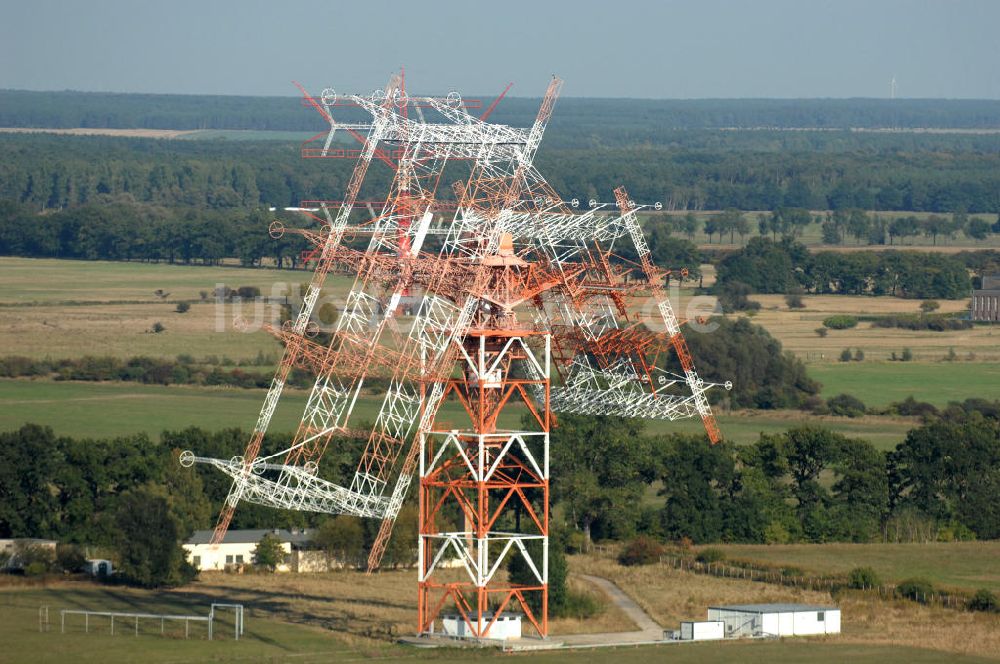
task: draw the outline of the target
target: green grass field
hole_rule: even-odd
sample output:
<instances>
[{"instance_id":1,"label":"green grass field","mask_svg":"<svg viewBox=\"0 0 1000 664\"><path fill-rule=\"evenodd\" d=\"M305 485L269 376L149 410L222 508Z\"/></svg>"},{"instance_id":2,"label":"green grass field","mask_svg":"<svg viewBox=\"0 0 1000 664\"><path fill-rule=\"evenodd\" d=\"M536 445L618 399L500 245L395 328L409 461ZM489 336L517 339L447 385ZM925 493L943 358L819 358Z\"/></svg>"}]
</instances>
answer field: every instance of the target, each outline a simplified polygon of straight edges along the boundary
<instances>
[{"instance_id":1,"label":"green grass field","mask_svg":"<svg viewBox=\"0 0 1000 664\"><path fill-rule=\"evenodd\" d=\"M979 588L987 588L1000 593L1000 541L915 544L851 544L847 543L768 545L719 545L715 547L724 550L729 558L759 561L774 565L790 565L818 575L833 573L838 574L845 573L856 567L869 566L875 569L884 581L895 582L911 577L925 577L941 587L973 591Z\"/></svg>"},{"instance_id":2,"label":"green grass field","mask_svg":"<svg viewBox=\"0 0 1000 664\"><path fill-rule=\"evenodd\" d=\"M229 427L251 428L255 421L264 397L264 390L252 389L145 385L134 383L102 383L38 380L0 379L0 430L14 429L29 421L53 427L57 434L81 437L104 437L146 432L155 440L163 430L178 430L188 426L197 426L212 430ZM871 417L855 419L811 416L798 411L747 411L718 416L720 427L726 438L740 444L755 442L760 433L777 433L795 425L809 423L826 426L849 436L866 438L882 449L888 449L900 442L914 423L912 419ZM287 389L272 421L271 431L294 431L305 403L305 391ZM646 431L651 434L675 432L700 433L703 429L699 419L690 419L677 422L648 422ZM368 395L357 402L353 422L373 421L380 403L380 397ZM447 401L441 407L442 425L462 425L464 414L457 402ZM514 427L519 420L521 409L515 407L504 413L501 425Z\"/></svg>"},{"instance_id":3,"label":"green grass field","mask_svg":"<svg viewBox=\"0 0 1000 664\"><path fill-rule=\"evenodd\" d=\"M1000 394L1000 363L974 362L947 363L851 362L845 363L809 365L809 375L822 383L822 396L830 397L843 393L854 395L869 406L882 406L902 400L911 395L918 400L930 402L940 407L951 401L961 401L970 397L995 398Z\"/></svg>"},{"instance_id":4,"label":"green grass field","mask_svg":"<svg viewBox=\"0 0 1000 664\"><path fill-rule=\"evenodd\" d=\"M225 635L211 642L201 638L184 639L180 633L161 638L157 624L141 626L138 637L127 627L110 637L107 623L93 623L91 633L83 633L80 617L72 618L66 634L59 632L59 608L205 614L210 597L186 596L180 593L128 590L80 583L45 589L0 589L0 643L4 643L0 661L12 663L98 662L102 664L206 661L219 662L275 662L437 661L458 662L508 657L493 649L422 649L356 637L330 629L280 621L268 615L266 606L247 605L246 633L239 642L226 637L224 625L217 625L217 633ZM983 662L992 660L915 648L839 641L836 637L759 642L702 643L586 650L538 652L513 655L519 660L556 664L612 661L639 664L662 659L683 664L702 662L741 662L765 664L776 661L807 661L820 664L848 661L877 664L919 664L942 661ZM48 605L53 626L48 632L39 632L38 607ZM203 635L192 628L192 637Z\"/></svg>"}]
</instances>

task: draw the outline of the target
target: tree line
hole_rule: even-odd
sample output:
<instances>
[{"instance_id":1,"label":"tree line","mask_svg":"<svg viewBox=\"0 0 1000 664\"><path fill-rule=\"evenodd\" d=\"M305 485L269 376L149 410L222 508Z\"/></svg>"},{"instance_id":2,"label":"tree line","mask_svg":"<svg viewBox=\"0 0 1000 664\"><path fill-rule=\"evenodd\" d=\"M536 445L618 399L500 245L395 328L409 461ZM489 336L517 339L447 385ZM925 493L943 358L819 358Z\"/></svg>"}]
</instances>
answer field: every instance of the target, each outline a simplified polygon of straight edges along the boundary
<instances>
[{"instance_id":1,"label":"tree line","mask_svg":"<svg viewBox=\"0 0 1000 664\"><path fill-rule=\"evenodd\" d=\"M601 539L623 540L641 534L660 539L692 541L696 543L727 542L764 543L855 541L923 541L939 539L991 539L1000 536L1000 403L972 400L951 406L910 431L894 450L883 453L866 440L849 438L822 427L797 427L778 434L762 434L756 443L741 448L725 442L711 447L701 435L644 436L641 421L563 416L553 435L553 497L583 540ZM657 487L656 498L650 498L650 487Z\"/></svg>"},{"instance_id":2,"label":"tree line","mask_svg":"<svg viewBox=\"0 0 1000 664\"><path fill-rule=\"evenodd\" d=\"M757 237L750 240L745 247L722 258L718 263L715 290L720 293L742 286L755 293L788 293L799 289L820 294L880 295L925 299L931 298L956 299L969 296L973 285L969 270L969 254L955 255L915 251L843 252L825 251L812 253L804 245L787 238L776 242L768 238Z\"/></svg>"},{"instance_id":3,"label":"tree line","mask_svg":"<svg viewBox=\"0 0 1000 664\"><path fill-rule=\"evenodd\" d=\"M996 100L890 99L759 99L628 100L568 97L558 101L559 117L565 131L612 133L616 130L627 136L644 137L650 126L688 129L708 127L726 128L737 127L757 128L776 127L829 129L836 128L995 128L1000 106ZM236 129L316 131L324 126L318 115L303 106L290 85L288 96L240 96L7 90L0 91L0 126L69 128ZM538 111L540 99L508 96L494 113L495 121L528 127ZM350 109L338 108L338 119L345 121L357 119ZM498 91L472 91L487 104ZM610 116L616 119L614 123L603 121ZM371 91L354 90L363 95Z\"/></svg>"},{"instance_id":4,"label":"tree line","mask_svg":"<svg viewBox=\"0 0 1000 664\"><path fill-rule=\"evenodd\" d=\"M260 265L263 259L270 258L275 266L294 268L300 266L301 252L311 245L300 236L289 234L276 240L268 236L268 226L274 219L285 215L258 208L203 209L139 204L128 196L41 215L27 211L24 205L0 199L0 255L81 259L180 263L217 264L227 258L238 258L244 266Z\"/></svg>"},{"instance_id":5,"label":"tree line","mask_svg":"<svg viewBox=\"0 0 1000 664\"><path fill-rule=\"evenodd\" d=\"M864 149L828 152L811 149L769 151L753 145L744 150L679 147L675 144L578 147L543 143L536 164L557 189L569 198L612 202L611 191L624 182L635 200L646 203L660 202L666 210L776 210L780 208L894 210L945 213L997 213L1000 209L1000 137L993 138L997 145L988 150L964 150L954 146L912 151ZM353 164L348 160L301 159L298 142L266 141L184 140L0 134L0 147L8 157L0 166L0 199L19 201L36 210L84 205L102 194L128 194L143 203L207 207L296 206L302 201L337 198L346 188ZM378 163L369 172L371 188L362 190L362 198L376 198L388 188L390 170ZM449 189L442 186L441 197L451 197Z\"/></svg>"},{"instance_id":6,"label":"tree line","mask_svg":"<svg viewBox=\"0 0 1000 664\"><path fill-rule=\"evenodd\" d=\"M926 416L893 451L882 452L865 440L849 438L822 427L797 427L778 434L762 434L756 443L738 448L728 442L710 446L702 435L647 436L642 421L602 417L562 416L552 438L552 496L557 514L564 515L562 544L573 549L592 539L623 540L642 534L660 539L723 542L913 541L1000 538L1000 403L970 400ZM194 449L204 455L226 458L245 444L245 433L237 429L209 432L196 428L164 433L159 445L142 435L105 439L76 439L55 435L50 428L28 425L0 435L0 483L5 493L0 505L0 537L54 538L67 543L112 546L120 543L124 508L138 515L156 511L176 544L196 529L209 528L228 491L230 480L210 468L182 468L177 461L180 449ZM233 528L319 527L317 544L348 563L359 562L374 537L378 523L244 505L236 513ZM320 475L341 484L349 479L364 440L348 438L333 444L321 463ZM412 564L416 512L407 508L388 564ZM268 440L265 447L277 449L285 440Z\"/></svg>"}]
</instances>

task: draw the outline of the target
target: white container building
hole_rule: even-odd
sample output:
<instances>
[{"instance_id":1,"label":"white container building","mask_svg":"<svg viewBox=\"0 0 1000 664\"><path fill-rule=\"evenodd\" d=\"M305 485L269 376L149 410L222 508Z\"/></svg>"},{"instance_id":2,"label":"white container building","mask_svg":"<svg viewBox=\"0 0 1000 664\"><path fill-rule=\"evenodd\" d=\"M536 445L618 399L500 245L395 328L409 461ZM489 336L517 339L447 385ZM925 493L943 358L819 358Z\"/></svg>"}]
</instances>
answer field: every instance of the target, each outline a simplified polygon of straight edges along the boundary
<instances>
[{"instance_id":1,"label":"white container building","mask_svg":"<svg viewBox=\"0 0 1000 664\"><path fill-rule=\"evenodd\" d=\"M505 612L499 615L484 638L493 639L518 639L522 637L521 622L521 614ZM461 615L455 614L447 614L442 617L442 634L455 637L476 638L469 625ZM485 630L493 618L492 614L484 614L483 621L479 626L480 630Z\"/></svg>"},{"instance_id":2,"label":"white container building","mask_svg":"<svg viewBox=\"0 0 1000 664\"><path fill-rule=\"evenodd\" d=\"M840 611L837 607L786 603L766 604L734 605L708 607L708 621L722 621L725 625L725 636L730 639L746 636L798 636L840 633Z\"/></svg>"},{"instance_id":3,"label":"white container building","mask_svg":"<svg viewBox=\"0 0 1000 664\"><path fill-rule=\"evenodd\" d=\"M680 623L679 639L687 641L713 640L717 640L725 638L725 623L722 621L685 621Z\"/></svg>"}]
</instances>

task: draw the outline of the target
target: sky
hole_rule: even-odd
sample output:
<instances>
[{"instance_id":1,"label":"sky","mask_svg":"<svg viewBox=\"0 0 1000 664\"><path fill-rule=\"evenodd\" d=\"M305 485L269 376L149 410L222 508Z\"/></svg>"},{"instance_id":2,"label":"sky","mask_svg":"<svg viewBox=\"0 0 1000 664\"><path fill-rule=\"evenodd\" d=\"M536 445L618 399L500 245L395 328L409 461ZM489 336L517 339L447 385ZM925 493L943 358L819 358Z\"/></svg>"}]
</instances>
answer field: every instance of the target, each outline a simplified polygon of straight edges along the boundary
<instances>
[{"instance_id":1,"label":"sky","mask_svg":"<svg viewBox=\"0 0 1000 664\"><path fill-rule=\"evenodd\" d=\"M0 0L0 88L197 94L296 95L293 78L315 92L329 86L340 92L365 93L384 85L390 73L405 65L409 92L435 95L455 89L466 95L494 95L513 80L512 96L541 96L552 73L565 79L564 96L645 98L834 97L888 97L893 75L899 97L1000 99L1000 0L682 0L529 0L407 0L396 2L385 0L157 0Z\"/></svg>"}]
</instances>

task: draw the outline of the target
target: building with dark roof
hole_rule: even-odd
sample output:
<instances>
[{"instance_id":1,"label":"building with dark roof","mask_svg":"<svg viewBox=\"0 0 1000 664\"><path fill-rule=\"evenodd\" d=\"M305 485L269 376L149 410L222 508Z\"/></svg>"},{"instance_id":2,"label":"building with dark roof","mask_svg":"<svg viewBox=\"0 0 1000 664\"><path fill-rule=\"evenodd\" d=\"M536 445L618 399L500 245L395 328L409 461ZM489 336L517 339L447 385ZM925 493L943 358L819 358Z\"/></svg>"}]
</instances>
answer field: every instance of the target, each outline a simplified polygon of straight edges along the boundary
<instances>
[{"instance_id":1,"label":"building with dark roof","mask_svg":"<svg viewBox=\"0 0 1000 664\"><path fill-rule=\"evenodd\" d=\"M1000 275L983 276L981 289L973 291L971 306L971 321L987 321L996 322L1000 321Z\"/></svg>"},{"instance_id":2,"label":"building with dark roof","mask_svg":"<svg viewBox=\"0 0 1000 664\"><path fill-rule=\"evenodd\" d=\"M183 545L188 554L189 562L200 571L238 569L253 563L253 553L258 543L268 534L277 537L286 553L285 560L278 566L277 571L299 571L298 557L293 554L309 547L313 537L314 531L307 529L247 529L227 531L222 542L217 545L211 543L213 530L198 530Z\"/></svg>"}]
</instances>

